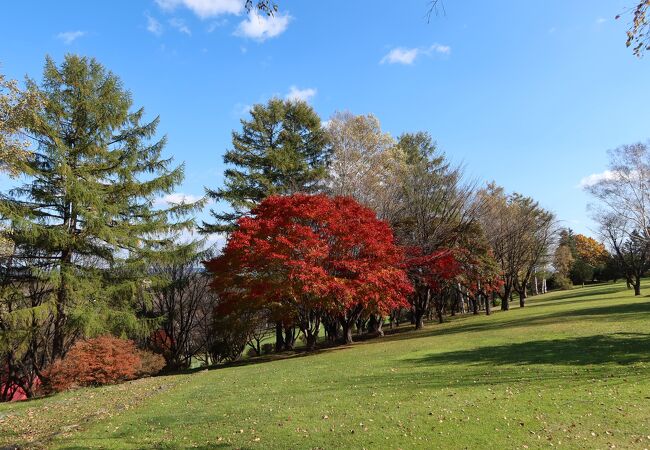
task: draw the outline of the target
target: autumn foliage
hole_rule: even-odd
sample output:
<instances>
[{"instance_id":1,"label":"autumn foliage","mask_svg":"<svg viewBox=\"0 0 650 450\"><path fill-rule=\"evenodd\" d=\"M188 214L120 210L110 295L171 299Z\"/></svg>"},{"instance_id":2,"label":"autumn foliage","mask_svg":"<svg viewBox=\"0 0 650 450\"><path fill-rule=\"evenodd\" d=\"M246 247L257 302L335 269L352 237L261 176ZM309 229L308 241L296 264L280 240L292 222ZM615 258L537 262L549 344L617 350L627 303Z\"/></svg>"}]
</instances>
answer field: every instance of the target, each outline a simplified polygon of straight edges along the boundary
<instances>
[{"instance_id":1,"label":"autumn foliage","mask_svg":"<svg viewBox=\"0 0 650 450\"><path fill-rule=\"evenodd\" d=\"M205 264L214 277L213 286L223 300L223 308L271 309L286 322L291 322L300 328L307 340L308 347L313 347L320 323L325 314L338 318L346 332L356 317L369 312L387 313L393 309L407 305L406 296L413 290L403 268L403 253L395 244L392 231L386 223L377 219L373 211L359 204L351 198L296 194L291 196L272 196L263 201L250 215L239 220L237 231L232 234L221 256Z\"/></svg>"},{"instance_id":2,"label":"autumn foliage","mask_svg":"<svg viewBox=\"0 0 650 450\"><path fill-rule=\"evenodd\" d=\"M591 266L596 267L605 263L609 255L604 245L592 238L578 233L575 237L575 247L577 256Z\"/></svg>"},{"instance_id":3,"label":"autumn foliage","mask_svg":"<svg viewBox=\"0 0 650 450\"><path fill-rule=\"evenodd\" d=\"M54 362L47 371L48 386L55 391L62 391L77 387L113 384L137 378L138 376L150 375L160 370L164 364L164 359L158 355L149 354L137 349L133 341L107 335L96 338L78 341L64 357Z\"/></svg>"}]
</instances>

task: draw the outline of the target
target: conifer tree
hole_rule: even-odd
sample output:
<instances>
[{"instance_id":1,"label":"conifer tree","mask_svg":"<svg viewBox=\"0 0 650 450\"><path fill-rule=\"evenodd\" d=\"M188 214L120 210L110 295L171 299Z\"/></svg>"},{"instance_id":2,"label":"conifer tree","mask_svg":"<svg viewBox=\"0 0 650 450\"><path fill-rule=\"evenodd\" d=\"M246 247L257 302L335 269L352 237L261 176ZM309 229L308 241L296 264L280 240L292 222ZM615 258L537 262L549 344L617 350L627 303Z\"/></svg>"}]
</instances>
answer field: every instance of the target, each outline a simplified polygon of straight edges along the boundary
<instances>
[{"instance_id":1,"label":"conifer tree","mask_svg":"<svg viewBox=\"0 0 650 450\"><path fill-rule=\"evenodd\" d=\"M49 333L44 361L62 357L77 337L105 332L119 334L142 330L143 324L137 317L135 306L146 294L146 266L153 260L172 257L167 245L181 232L193 226L193 220L186 217L201 204L176 204L163 209L154 207L155 199L173 190L183 178L183 168L162 157L165 139L154 139L159 118L146 123L143 109L132 110L131 94L124 88L120 79L94 59L68 54L60 66L47 57L41 85L28 79L28 88L40 97L43 106L26 117L21 130L33 143L29 158L16 166L22 176L23 184L0 195L0 218L4 224L2 234L13 243L14 252L5 264L5 284L21 285L37 278L45 288L40 302L12 302L11 315L0 318L5 330L19 326L22 318L43 317L47 326L38 333Z\"/></svg>"},{"instance_id":2,"label":"conifer tree","mask_svg":"<svg viewBox=\"0 0 650 450\"><path fill-rule=\"evenodd\" d=\"M313 193L318 191L325 176L329 149L327 135L316 112L306 102L273 98L265 105L259 104L252 107L249 120L241 120L242 132L232 132L232 147L224 156L224 163L234 166L225 171L224 187L217 189L206 189L208 196L217 201L225 201L232 209L226 212L211 210L215 223L203 223L203 232L218 232L231 231L237 219L249 211L269 195L289 195L295 193Z\"/></svg>"}]
</instances>

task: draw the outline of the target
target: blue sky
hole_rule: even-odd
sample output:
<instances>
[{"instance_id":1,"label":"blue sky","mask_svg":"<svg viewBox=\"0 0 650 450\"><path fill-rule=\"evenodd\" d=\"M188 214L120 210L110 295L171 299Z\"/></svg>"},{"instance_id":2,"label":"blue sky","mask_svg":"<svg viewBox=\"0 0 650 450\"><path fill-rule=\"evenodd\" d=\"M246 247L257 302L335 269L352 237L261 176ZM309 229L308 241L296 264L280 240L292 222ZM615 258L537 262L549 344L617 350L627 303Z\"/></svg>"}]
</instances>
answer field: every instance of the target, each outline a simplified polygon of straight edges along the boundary
<instances>
[{"instance_id":1,"label":"blue sky","mask_svg":"<svg viewBox=\"0 0 650 450\"><path fill-rule=\"evenodd\" d=\"M144 106L150 117L161 115L160 133L169 136L167 152L186 164L186 180L177 193L201 197L204 186L217 187L222 181L222 156L248 106L275 96L299 96L308 100L325 120L336 110L376 114L385 130L396 136L405 131L428 130L451 159L467 166L467 175L481 181L494 180L508 190L530 195L557 213L563 224L588 234L593 227L586 207L590 199L579 187L582 179L606 170L606 149L650 138L650 90L646 89L650 68L648 58L638 60L624 45L627 18L616 21L613 17L632 5L633 0L513 0L475 1L445 0L445 13L426 21L427 0L401 1L332 0L322 1L278 0L280 13L273 22L243 14L240 0L152 0L103 2L77 1L40 2L24 0L4 3L0 42L0 69L11 78L40 77L46 53L59 61L69 52L95 57L121 77L126 87L132 91L136 106Z\"/></svg>"}]
</instances>

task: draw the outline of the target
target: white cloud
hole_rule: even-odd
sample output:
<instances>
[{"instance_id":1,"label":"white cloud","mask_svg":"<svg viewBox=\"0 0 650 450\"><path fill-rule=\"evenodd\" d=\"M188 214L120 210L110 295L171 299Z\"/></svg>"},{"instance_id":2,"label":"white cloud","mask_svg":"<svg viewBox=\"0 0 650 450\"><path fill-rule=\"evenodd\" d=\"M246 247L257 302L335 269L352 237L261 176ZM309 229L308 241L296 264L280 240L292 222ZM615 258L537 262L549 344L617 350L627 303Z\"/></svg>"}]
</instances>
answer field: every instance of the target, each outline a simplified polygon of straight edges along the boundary
<instances>
[{"instance_id":1,"label":"white cloud","mask_svg":"<svg viewBox=\"0 0 650 450\"><path fill-rule=\"evenodd\" d=\"M595 185L602 181L617 179L618 175L615 171L608 170L604 170L606 171L599 173L595 173L582 178L579 184L579 188L587 188Z\"/></svg>"},{"instance_id":2,"label":"white cloud","mask_svg":"<svg viewBox=\"0 0 650 450\"><path fill-rule=\"evenodd\" d=\"M380 60L380 64L399 64L410 65L414 63L417 58L421 55L431 56L435 53L439 54L448 55L451 53L451 47L436 43L426 48L408 48L398 47L393 49Z\"/></svg>"},{"instance_id":3,"label":"white cloud","mask_svg":"<svg viewBox=\"0 0 650 450\"><path fill-rule=\"evenodd\" d=\"M412 49L396 48L391 50L388 54L383 57L380 62L382 64L387 63L392 64L396 64L396 63L409 65L413 63L417 57L419 52L417 48Z\"/></svg>"},{"instance_id":4,"label":"white cloud","mask_svg":"<svg viewBox=\"0 0 650 450\"><path fill-rule=\"evenodd\" d=\"M289 93L284 97L288 100L293 101L302 101L307 102L317 94L317 90L313 88L309 88L301 89L294 85L290 87Z\"/></svg>"},{"instance_id":5,"label":"white cloud","mask_svg":"<svg viewBox=\"0 0 650 450\"><path fill-rule=\"evenodd\" d=\"M87 33L84 31L69 31L65 32L62 32L57 35L57 38L61 40L67 45L71 44L73 42L79 38L83 37Z\"/></svg>"},{"instance_id":6,"label":"white cloud","mask_svg":"<svg viewBox=\"0 0 650 450\"><path fill-rule=\"evenodd\" d=\"M172 18L169 22L170 25L181 33L185 34L189 36L191 35L191 31L188 26L187 26L183 20L176 18Z\"/></svg>"},{"instance_id":7,"label":"white cloud","mask_svg":"<svg viewBox=\"0 0 650 450\"><path fill-rule=\"evenodd\" d=\"M292 18L290 15L286 14L277 13L272 16L262 15L255 11L251 11L246 20L242 21L235 32L235 35L261 41L278 36L286 30Z\"/></svg>"},{"instance_id":8,"label":"white cloud","mask_svg":"<svg viewBox=\"0 0 650 450\"><path fill-rule=\"evenodd\" d=\"M157 36L159 36L162 34L163 30L162 24L157 20L153 17L147 14L146 16L147 20L147 30L153 34Z\"/></svg>"},{"instance_id":9,"label":"white cloud","mask_svg":"<svg viewBox=\"0 0 650 450\"><path fill-rule=\"evenodd\" d=\"M597 23L599 25L604 23L608 20L602 17L600 17L596 19L596 25Z\"/></svg>"},{"instance_id":10,"label":"white cloud","mask_svg":"<svg viewBox=\"0 0 650 450\"><path fill-rule=\"evenodd\" d=\"M200 200L202 198L197 196L189 194L179 193L171 193L159 198L154 201L154 206L162 207L166 207L175 204L179 204L184 203L186 204L193 203Z\"/></svg>"},{"instance_id":11,"label":"white cloud","mask_svg":"<svg viewBox=\"0 0 650 450\"><path fill-rule=\"evenodd\" d=\"M182 6L190 10L200 18L205 19L221 15L228 14L240 15L244 10L245 0L156 0L156 3L165 10L172 11L178 7Z\"/></svg>"}]
</instances>

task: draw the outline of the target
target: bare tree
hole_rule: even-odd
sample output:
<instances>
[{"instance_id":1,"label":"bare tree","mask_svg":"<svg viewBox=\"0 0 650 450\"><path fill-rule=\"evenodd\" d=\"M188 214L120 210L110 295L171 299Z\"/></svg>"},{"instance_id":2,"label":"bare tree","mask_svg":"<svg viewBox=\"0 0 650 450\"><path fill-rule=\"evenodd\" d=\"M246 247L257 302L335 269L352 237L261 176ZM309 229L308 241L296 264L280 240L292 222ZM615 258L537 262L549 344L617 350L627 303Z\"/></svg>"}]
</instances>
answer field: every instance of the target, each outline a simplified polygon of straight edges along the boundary
<instances>
[{"instance_id":1,"label":"bare tree","mask_svg":"<svg viewBox=\"0 0 650 450\"><path fill-rule=\"evenodd\" d=\"M595 205L596 217L601 224L606 221L608 227L614 226L627 238L631 238L633 233L640 235L644 239L650 242L650 150L645 142L631 145L625 145L609 151L609 168L598 181L586 186L586 190L598 200L599 204ZM609 216L618 218L613 225Z\"/></svg>"},{"instance_id":2,"label":"bare tree","mask_svg":"<svg viewBox=\"0 0 650 450\"><path fill-rule=\"evenodd\" d=\"M209 258L210 252L203 252L193 253L194 247L188 246L189 253L185 259L174 261L168 264L157 264L152 267L151 272L152 277L155 281L151 314L155 317L162 320L162 329L164 333L164 348L163 355L166 360L168 368L176 369L189 367L193 357L202 352L206 343L197 330L204 326L208 326L213 314L214 302L213 295L210 291L211 278L203 269L201 262Z\"/></svg>"},{"instance_id":3,"label":"bare tree","mask_svg":"<svg viewBox=\"0 0 650 450\"><path fill-rule=\"evenodd\" d=\"M508 310L511 296L516 290L520 297L520 306L525 306L526 288L531 276L542 261L546 259L554 234L554 215L545 210L533 199L516 194L507 195L502 188L492 183L479 193L481 200L481 222L494 253L494 257L500 263L503 280L503 290L499 295L502 301L501 310Z\"/></svg>"}]
</instances>

